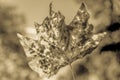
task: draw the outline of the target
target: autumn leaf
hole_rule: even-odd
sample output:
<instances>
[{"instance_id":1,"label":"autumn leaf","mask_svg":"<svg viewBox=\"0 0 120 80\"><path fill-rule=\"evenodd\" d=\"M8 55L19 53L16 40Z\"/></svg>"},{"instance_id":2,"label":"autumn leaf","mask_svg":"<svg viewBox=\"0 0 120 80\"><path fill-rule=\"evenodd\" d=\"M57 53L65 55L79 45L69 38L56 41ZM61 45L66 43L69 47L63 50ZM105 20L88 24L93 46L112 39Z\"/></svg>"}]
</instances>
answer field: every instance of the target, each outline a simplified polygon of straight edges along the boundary
<instances>
[{"instance_id":1,"label":"autumn leaf","mask_svg":"<svg viewBox=\"0 0 120 80\"><path fill-rule=\"evenodd\" d=\"M69 65L76 60L81 58L88 54L90 54L99 44L102 39L106 34L106 32L104 32L96 34L93 33L93 29L94 29L93 25L88 23L90 16L84 3L82 3L77 13L69 25L66 25L64 19L65 21L65 17L60 13L62 12L56 12L52 10L52 2L50 5L50 15L44 19L43 23L41 24L35 23L36 32L37 32L38 39L36 40L23 36L22 35L18 33L17 36L18 36L22 46L23 46L25 52L27 57L30 57L31 59L29 63L29 65L33 70L37 72L41 75L46 75L49 77L55 74L59 71L59 69L66 66L67 65Z\"/></svg>"}]
</instances>

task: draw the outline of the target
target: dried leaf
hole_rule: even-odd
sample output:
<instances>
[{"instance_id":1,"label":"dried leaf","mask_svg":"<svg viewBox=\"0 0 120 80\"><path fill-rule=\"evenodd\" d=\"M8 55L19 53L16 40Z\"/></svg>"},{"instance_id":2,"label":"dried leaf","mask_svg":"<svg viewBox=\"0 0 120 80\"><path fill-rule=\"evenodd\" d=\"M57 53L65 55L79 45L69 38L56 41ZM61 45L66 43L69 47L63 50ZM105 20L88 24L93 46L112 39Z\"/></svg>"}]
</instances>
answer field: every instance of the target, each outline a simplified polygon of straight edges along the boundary
<instances>
[{"instance_id":1,"label":"dried leaf","mask_svg":"<svg viewBox=\"0 0 120 80\"><path fill-rule=\"evenodd\" d=\"M102 39L106 34L106 32L95 34L94 35L92 31L93 29L93 25L88 23L88 20L90 16L88 12L84 3L82 3L80 8L79 9L79 10L72 21L69 25L66 25L64 19L66 18L59 12L54 12L52 9L52 2L50 5L50 16L45 18L42 24L35 23L35 26L38 37L38 40L34 40L23 36L19 34L18 35L18 36L23 47L25 51L27 57L32 57L31 62L30 60L29 64L32 69L40 74L45 74L50 77L51 76L57 73L59 69L67 65L72 63L74 61L81 58L90 53L97 47Z\"/></svg>"}]
</instances>

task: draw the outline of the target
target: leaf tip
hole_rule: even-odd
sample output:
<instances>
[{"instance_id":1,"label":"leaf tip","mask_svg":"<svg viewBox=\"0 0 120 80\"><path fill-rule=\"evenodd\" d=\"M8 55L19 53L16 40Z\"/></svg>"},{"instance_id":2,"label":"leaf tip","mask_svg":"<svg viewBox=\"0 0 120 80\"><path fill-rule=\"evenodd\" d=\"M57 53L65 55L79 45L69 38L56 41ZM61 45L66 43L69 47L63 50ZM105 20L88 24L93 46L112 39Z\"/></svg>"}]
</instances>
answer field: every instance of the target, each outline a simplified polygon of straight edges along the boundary
<instances>
[{"instance_id":1,"label":"leaf tip","mask_svg":"<svg viewBox=\"0 0 120 80\"><path fill-rule=\"evenodd\" d=\"M23 36L19 33L17 33L17 37L20 39L22 39Z\"/></svg>"}]
</instances>

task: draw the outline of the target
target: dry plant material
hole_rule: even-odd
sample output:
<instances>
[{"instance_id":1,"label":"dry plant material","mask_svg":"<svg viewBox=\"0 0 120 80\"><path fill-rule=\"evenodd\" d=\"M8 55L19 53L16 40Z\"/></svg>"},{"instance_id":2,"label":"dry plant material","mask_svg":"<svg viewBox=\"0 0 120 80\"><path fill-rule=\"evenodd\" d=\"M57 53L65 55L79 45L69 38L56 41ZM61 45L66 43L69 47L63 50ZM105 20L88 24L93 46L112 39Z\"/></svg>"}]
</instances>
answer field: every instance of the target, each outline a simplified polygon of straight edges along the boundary
<instances>
[{"instance_id":1,"label":"dry plant material","mask_svg":"<svg viewBox=\"0 0 120 80\"><path fill-rule=\"evenodd\" d=\"M67 65L69 65L74 61L81 58L90 53L97 47L104 36L105 36L106 32L104 32L96 34L93 33L93 25L88 23L90 16L88 12L84 3L82 3L77 13L69 25L66 25L64 19L65 21L65 17L58 11L59 12L54 12L52 9L52 2L50 5L50 15L44 19L43 23L41 24L35 23L36 33L37 31L38 40L36 40L20 35L22 34L17 34L22 45L25 51L27 57L30 58L29 65L33 70L37 72L41 75L43 74L49 76L49 77L57 73L59 69Z\"/></svg>"}]
</instances>

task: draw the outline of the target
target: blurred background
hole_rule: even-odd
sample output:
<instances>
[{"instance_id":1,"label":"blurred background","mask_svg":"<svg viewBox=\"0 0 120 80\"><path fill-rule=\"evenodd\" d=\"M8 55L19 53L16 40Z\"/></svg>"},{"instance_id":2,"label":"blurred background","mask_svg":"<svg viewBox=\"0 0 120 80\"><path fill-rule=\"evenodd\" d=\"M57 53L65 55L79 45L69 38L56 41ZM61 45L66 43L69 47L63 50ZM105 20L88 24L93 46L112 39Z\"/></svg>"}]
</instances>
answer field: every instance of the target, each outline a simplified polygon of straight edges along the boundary
<instances>
[{"instance_id":1,"label":"blurred background","mask_svg":"<svg viewBox=\"0 0 120 80\"><path fill-rule=\"evenodd\" d=\"M20 44L18 39L16 35L18 32L31 37L35 38L35 35L34 22L42 23L42 22L47 15L48 17L49 11L49 2L53 1L53 9L56 11L60 11L65 17L66 24L69 24L72 20L80 6L81 2L85 2L87 6L89 12L91 16L89 22L93 24L94 26L94 33L96 33L106 31L108 32L108 35L103 39L101 43L95 51L82 59L76 61L72 64L73 66L74 71L76 75L76 79L79 80L120 80L120 28L120 0L5 0L0 0L0 80L42 80L36 72L32 71L29 67L27 63L27 59L24 52L22 47ZM47 80L73 80L71 74L69 67L70 66L66 66L59 71L58 74ZM43 79L46 80L48 79Z\"/></svg>"}]
</instances>

